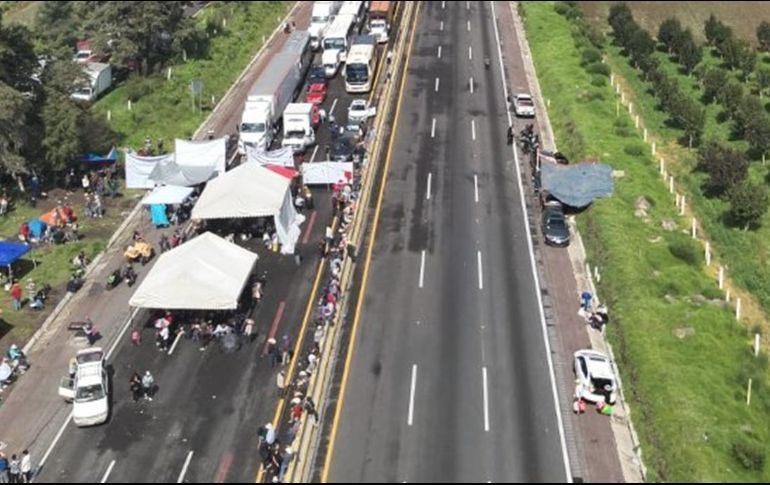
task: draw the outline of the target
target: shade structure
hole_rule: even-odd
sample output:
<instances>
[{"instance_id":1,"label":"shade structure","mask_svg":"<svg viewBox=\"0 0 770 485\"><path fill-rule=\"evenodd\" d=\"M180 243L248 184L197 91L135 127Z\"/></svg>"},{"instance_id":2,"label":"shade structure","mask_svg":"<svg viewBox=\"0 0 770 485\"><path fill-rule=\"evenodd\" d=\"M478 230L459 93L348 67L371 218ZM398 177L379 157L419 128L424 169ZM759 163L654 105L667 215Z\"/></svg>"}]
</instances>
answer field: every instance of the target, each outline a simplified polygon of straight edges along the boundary
<instances>
[{"instance_id":1,"label":"shade structure","mask_svg":"<svg viewBox=\"0 0 770 485\"><path fill-rule=\"evenodd\" d=\"M194 190L192 188L169 185L167 186L161 186L154 189L143 198L142 203L143 205L164 204L180 204L186 200Z\"/></svg>"},{"instance_id":2,"label":"shade structure","mask_svg":"<svg viewBox=\"0 0 770 485\"><path fill-rule=\"evenodd\" d=\"M289 189L290 179L274 172L255 163L245 163L209 182L200 197L192 211L192 219L216 219L273 216L279 214Z\"/></svg>"},{"instance_id":3,"label":"shade structure","mask_svg":"<svg viewBox=\"0 0 770 485\"><path fill-rule=\"evenodd\" d=\"M212 233L207 232L161 255L157 262L132 296L129 303L132 307L163 309L216 310L231 310L238 308L238 300L242 292L257 259L257 255L234 244L228 242Z\"/></svg>"},{"instance_id":4,"label":"shade structure","mask_svg":"<svg viewBox=\"0 0 770 485\"><path fill-rule=\"evenodd\" d=\"M0 266L6 266L12 264L22 257L24 255L31 250L31 246L25 244L6 241L0 241Z\"/></svg>"}]
</instances>

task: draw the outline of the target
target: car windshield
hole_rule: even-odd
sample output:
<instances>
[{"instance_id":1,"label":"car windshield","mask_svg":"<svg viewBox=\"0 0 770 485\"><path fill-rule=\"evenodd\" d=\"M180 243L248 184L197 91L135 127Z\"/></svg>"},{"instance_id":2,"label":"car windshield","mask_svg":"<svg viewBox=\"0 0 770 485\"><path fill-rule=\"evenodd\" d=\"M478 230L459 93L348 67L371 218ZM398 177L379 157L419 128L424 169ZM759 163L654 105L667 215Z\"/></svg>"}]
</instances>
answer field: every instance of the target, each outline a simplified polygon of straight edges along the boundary
<instances>
[{"instance_id":1,"label":"car windshield","mask_svg":"<svg viewBox=\"0 0 770 485\"><path fill-rule=\"evenodd\" d=\"M355 103L350 106L350 111L353 112L357 112L364 111L365 109L365 105L361 103Z\"/></svg>"},{"instance_id":2,"label":"car windshield","mask_svg":"<svg viewBox=\"0 0 770 485\"><path fill-rule=\"evenodd\" d=\"M323 66L313 66L309 72L309 80L312 81L319 80L317 81L325 80L325 75L324 71Z\"/></svg>"},{"instance_id":3,"label":"car windshield","mask_svg":"<svg viewBox=\"0 0 770 485\"><path fill-rule=\"evenodd\" d=\"M104 398L104 391L102 386L98 384L89 386L79 387L77 388L75 399L76 402L89 402L98 400Z\"/></svg>"},{"instance_id":4,"label":"car windshield","mask_svg":"<svg viewBox=\"0 0 770 485\"><path fill-rule=\"evenodd\" d=\"M533 106L533 102L531 99L527 98L519 98L517 101L518 104L522 106Z\"/></svg>"},{"instance_id":5,"label":"car windshield","mask_svg":"<svg viewBox=\"0 0 770 485\"><path fill-rule=\"evenodd\" d=\"M266 131L266 127L265 123L241 123L241 132L246 133L262 133Z\"/></svg>"},{"instance_id":6,"label":"car windshield","mask_svg":"<svg viewBox=\"0 0 770 485\"><path fill-rule=\"evenodd\" d=\"M345 42L343 38L328 38L324 40L323 46L324 50L334 49L341 50L345 48Z\"/></svg>"},{"instance_id":7,"label":"car windshield","mask_svg":"<svg viewBox=\"0 0 770 485\"><path fill-rule=\"evenodd\" d=\"M346 67L346 77L348 81L353 82L366 82L368 79L368 70L366 64L347 64Z\"/></svg>"}]
</instances>

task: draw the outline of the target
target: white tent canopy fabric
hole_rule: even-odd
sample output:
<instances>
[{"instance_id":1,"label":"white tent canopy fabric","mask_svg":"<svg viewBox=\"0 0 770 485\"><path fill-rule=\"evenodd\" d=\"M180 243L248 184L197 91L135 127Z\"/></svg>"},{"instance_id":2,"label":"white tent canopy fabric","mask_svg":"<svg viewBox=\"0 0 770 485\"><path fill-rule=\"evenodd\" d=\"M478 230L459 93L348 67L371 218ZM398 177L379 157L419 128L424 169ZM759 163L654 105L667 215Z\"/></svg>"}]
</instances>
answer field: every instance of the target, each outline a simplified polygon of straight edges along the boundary
<instances>
[{"instance_id":1,"label":"white tent canopy fabric","mask_svg":"<svg viewBox=\"0 0 770 485\"><path fill-rule=\"evenodd\" d=\"M293 253L295 245L300 233L299 225L304 221L304 216L297 214L294 207L289 187L290 179L274 172L255 163L244 163L209 182L192 210L192 219L248 218L274 216L282 253L287 254Z\"/></svg>"},{"instance_id":2,"label":"white tent canopy fabric","mask_svg":"<svg viewBox=\"0 0 770 485\"><path fill-rule=\"evenodd\" d=\"M313 163L306 163L302 164L301 169L303 181L306 185L314 185L339 183L340 181L349 182L353 172L353 162L315 162Z\"/></svg>"},{"instance_id":3,"label":"white tent canopy fabric","mask_svg":"<svg viewBox=\"0 0 770 485\"><path fill-rule=\"evenodd\" d=\"M143 205L164 204L180 204L186 200L194 190L192 188L169 185L167 186L156 187L143 198L142 203Z\"/></svg>"},{"instance_id":4,"label":"white tent canopy fabric","mask_svg":"<svg viewBox=\"0 0 770 485\"><path fill-rule=\"evenodd\" d=\"M217 172L213 166L194 166L180 165L174 160L165 160L156 164L149 177L154 183L159 184L172 185L186 187L191 187L205 182L216 176Z\"/></svg>"},{"instance_id":5,"label":"white tent canopy fabric","mask_svg":"<svg viewBox=\"0 0 770 485\"><path fill-rule=\"evenodd\" d=\"M246 147L246 158L248 162L256 162L265 165L281 165L281 166L294 168L295 165L292 147L285 147L270 151L264 151L248 145Z\"/></svg>"},{"instance_id":6,"label":"white tent canopy fabric","mask_svg":"<svg viewBox=\"0 0 770 485\"><path fill-rule=\"evenodd\" d=\"M125 162L126 186L132 189L150 189L155 187L156 183L150 179L150 175L158 164L162 163L166 163L174 160L174 155L172 154L150 157L139 156L137 153L131 151L126 153Z\"/></svg>"},{"instance_id":7,"label":"white tent canopy fabric","mask_svg":"<svg viewBox=\"0 0 770 485\"><path fill-rule=\"evenodd\" d=\"M191 141L179 139L175 139L175 160L178 165L182 167L211 167L221 175L225 173L226 169L226 138L223 137L218 139L201 141Z\"/></svg>"},{"instance_id":8,"label":"white tent canopy fabric","mask_svg":"<svg viewBox=\"0 0 770 485\"><path fill-rule=\"evenodd\" d=\"M132 296L129 303L133 307L163 309L210 310L231 310L238 308L238 301L257 259L257 255L234 244L228 242L212 233L207 232L161 255L157 262Z\"/></svg>"}]
</instances>

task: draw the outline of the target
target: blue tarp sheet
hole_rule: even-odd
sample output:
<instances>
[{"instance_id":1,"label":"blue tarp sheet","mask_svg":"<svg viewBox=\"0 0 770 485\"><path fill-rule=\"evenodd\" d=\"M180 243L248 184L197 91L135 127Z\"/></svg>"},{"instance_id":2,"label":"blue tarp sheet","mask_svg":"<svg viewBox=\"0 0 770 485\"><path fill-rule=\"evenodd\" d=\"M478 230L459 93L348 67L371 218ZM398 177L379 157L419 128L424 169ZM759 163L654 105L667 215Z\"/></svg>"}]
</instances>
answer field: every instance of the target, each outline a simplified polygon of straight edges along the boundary
<instances>
[{"instance_id":1,"label":"blue tarp sheet","mask_svg":"<svg viewBox=\"0 0 770 485\"><path fill-rule=\"evenodd\" d=\"M40 239L44 233L48 225L43 221L39 219L32 219L27 222L29 227L31 236L36 239Z\"/></svg>"},{"instance_id":2,"label":"blue tarp sheet","mask_svg":"<svg viewBox=\"0 0 770 485\"><path fill-rule=\"evenodd\" d=\"M26 244L4 241L0 241L0 265L5 266L12 264L32 249L30 246Z\"/></svg>"},{"instance_id":3,"label":"blue tarp sheet","mask_svg":"<svg viewBox=\"0 0 770 485\"><path fill-rule=\"evenodd\" d=\"M93 163L112 163L116 162L118 157L118 152L114 146L107 155L101 155L93 153L89 153L78 157L78 161L82 162Z\"/></svg>"},{"instance_id":4,"label":"blue tarp sheet","mask_svg":"<svg viewBox=\"0 0 770 485\"><path fill-rule=\"evenodd\" d=\"M154 204L150 206L152 222L156 227L164 226L168 226L170 224L166 213L166 206L163 204Z\"/></svg>"},{"instance_id":5,"label":"blue tarp sheet","mask_svg":"<svg viewBox=\"0 0 770 485\"><path fill-rule=\"evenodd\" d=\"M542 189L567 206L581 208L588 206L597 198L607 197L612 194L614 187L614 181L612 175L612 168L606 164L594 163L583 163L572 165L559 165L551 163L541 163L541 177Z\"/></svg>"}]
</instances>

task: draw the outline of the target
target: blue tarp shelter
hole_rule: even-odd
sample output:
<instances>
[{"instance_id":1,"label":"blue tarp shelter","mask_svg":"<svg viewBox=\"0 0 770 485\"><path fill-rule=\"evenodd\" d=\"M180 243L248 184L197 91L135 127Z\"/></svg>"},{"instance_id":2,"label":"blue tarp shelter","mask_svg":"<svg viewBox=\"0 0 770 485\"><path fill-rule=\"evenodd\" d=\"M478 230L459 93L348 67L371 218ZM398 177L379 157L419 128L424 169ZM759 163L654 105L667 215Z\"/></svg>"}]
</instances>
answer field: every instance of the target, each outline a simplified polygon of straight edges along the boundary
<instances>
[{"instance_id":1,"label":"blue tarp shelter","mask_svg":"<svg viewBox=\"0 0 770 485\"><path fill-rule=\"evenodd\" d=\"M166 212L166 208L165 204L152 204L150 207L152 222L156 227L166 226L170 225Z\"/></svg>"},{"instance_id":2,"label":"blue tarp shelter","mask_svg":"<svg viewBox=\"0 0 770 485\"><path fill-rule=\"evenodd\" d=\"M89 153L81 156L78 159L79 162L91 163L95 164L104 163L116 163L118 156L118 152L114 146L106 155L101 155L93 153Z\"/></svg>"},{"instance_id":3,"label":"blue tarp shelter","mask_svg":"<svg viewBox=\"0 0 770 485\"><path fill-rule=\"evenodd\" d=\"M30 235L35 239L40 239L44 233L48 225L43 221L39 219L32 219L27 222L30 230Z\"/></svg>"},{"instance_id":4,"label":"blue tarp shelter","mask_svg":"<svg viewBox=\"0 0 770 485\"><path fill-rule=\"evenodd\" d=\"M597 198L607 197L612 194L614 187L614 181L612 175L612 168L606 164L596 163L583 163L572 165L559 165L552 163L541 163L541 175L542 189L567 206L581 208L588 206Z\"/></svg>"},{"instance_id":5,"label":"blue tarp shelter","mask_svg":"<svg viewBox=\"0 0 770 485\"><path fill-rule=\"evenodd\" d=\"M24 255L31 250L31 246L26 244L4 241L0 241L0 266L7 266L12 264Z\"/></svg>"}]
</instances>

